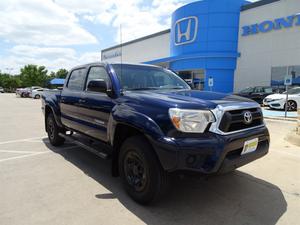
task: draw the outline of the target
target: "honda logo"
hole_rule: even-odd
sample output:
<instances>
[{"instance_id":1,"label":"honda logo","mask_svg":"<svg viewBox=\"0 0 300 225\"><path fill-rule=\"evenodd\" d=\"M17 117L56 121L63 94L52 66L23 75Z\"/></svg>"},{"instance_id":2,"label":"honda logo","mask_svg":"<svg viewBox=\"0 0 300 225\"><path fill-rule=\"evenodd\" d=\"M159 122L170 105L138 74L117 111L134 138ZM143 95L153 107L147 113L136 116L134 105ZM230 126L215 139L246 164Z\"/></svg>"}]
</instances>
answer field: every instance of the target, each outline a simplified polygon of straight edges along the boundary
<instances>
[{"instance_id":1,"label":"honda logo","mask_svg":"<svg viewBox=\"0 0 300 225\"><path fill-rule=\"evenodd\" d=\"M188 17L180 19L175 22L174 32L175 36L175 45L181 45L191 43L195 41L197 36L198 28L198 18L194 16L190 16L192 17Z\"/></svg>"}]
</instances>

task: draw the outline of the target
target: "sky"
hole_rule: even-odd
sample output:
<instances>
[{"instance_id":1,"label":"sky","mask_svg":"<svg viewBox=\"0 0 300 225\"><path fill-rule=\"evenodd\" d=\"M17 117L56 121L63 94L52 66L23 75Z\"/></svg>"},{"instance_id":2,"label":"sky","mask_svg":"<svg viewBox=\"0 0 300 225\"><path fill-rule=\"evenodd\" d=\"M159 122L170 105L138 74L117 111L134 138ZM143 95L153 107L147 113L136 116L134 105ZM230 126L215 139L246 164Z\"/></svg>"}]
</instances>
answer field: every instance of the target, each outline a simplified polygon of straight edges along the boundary
<instances>
[{"instance_id":1,"label":"sky","mask_svg":"<svg viewBox=\"0 0 300 225\"><path fill-rule=\"evenodd\" d=\"M13 74L18 74L20 68L27 64L44 65L50 71L56 71L60 68L64 68L69 69L77 65L101 60L101 49L103 49L120 43L120 24L122 24L122 36L123 42L164 30L170 27L170 17L173 11L183 5L193 1L194 0L4 0L0 0L0 68L1 72Z\"/></svg>"}]
</instances>

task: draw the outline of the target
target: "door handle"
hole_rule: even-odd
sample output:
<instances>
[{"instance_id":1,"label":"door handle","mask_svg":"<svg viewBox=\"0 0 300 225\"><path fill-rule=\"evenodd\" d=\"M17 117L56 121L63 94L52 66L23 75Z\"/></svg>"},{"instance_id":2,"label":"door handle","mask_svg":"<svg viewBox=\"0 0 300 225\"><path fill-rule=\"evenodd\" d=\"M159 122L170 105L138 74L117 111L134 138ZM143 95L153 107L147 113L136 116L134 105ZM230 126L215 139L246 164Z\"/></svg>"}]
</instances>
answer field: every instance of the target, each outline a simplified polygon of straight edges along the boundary
<instances>
[{"instance_id":1,"label":"door handle","mask_svg":"<svg viewBox=\"0 0 300 225\"><path fill-rule=\"evenodd\" d=\"M77 102L81 103L85 103L87 101L84 99L79 99L79 101Z\"/></svg>"},{"instance_id":2,"label":"door handle","mask_svg":"<svg viewBox=\"0 0 300 225\"><path fill-rule=\"evenodd\" d=\"M61 102L63 102L64 103L66 99L65 97L61 97Z\"/></svg>"}]
</instances>

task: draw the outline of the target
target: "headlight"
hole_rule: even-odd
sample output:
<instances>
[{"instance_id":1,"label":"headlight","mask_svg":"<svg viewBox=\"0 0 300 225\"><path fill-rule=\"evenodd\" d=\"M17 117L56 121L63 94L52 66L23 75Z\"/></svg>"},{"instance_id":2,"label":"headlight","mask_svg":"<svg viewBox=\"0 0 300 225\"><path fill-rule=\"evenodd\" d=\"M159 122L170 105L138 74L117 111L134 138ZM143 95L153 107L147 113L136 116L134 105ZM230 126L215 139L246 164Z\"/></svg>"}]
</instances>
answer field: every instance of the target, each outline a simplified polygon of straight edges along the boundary
<instances>
[{"instance_id":1,"label":"headlight","mask_svg":"<svg viewBox=\"0 0 300 225\"><path fill-rule=\"evenodd\" d=\"M215 118L211 111L205 110L190 110L174 108L170 108L169 111L169 115L171 120L173 124L176 128L177 130L188 133L203 133L206 129L210 123L215 122Z\"/></svg>"}]
</instances>

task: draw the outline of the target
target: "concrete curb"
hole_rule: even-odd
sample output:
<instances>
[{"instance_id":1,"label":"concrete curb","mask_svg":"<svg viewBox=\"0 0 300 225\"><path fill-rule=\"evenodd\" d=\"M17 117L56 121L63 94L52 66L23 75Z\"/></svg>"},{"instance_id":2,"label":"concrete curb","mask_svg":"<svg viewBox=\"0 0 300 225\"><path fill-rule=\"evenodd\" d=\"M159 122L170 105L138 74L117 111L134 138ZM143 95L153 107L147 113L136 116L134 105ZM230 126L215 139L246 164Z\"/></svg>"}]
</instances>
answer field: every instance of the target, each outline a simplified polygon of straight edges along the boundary
<instances>
[{"instance_id":1,"label":"concrete curb","mask_svg":"<svg viewBox=\"0 0 300 225\"><path fill-rule=\"evenodd\" d=\"M284 121L297 122L297 118L290 118L278 117L274 117L264 116L264 119L275 120Z\"/></svg>"},{"instance_id":2,"label":"concrete curb","mask_svg":"<svg viewBox=\"0 0 300 225\"><path fill-rule=\"evenodd\" d=\"M296 131L292 131L294 132L289 133L284 139L292 144L297 145L295 146L300 146L300 135L298 135L297 136Z\"/></svg>"}]
</instances>

